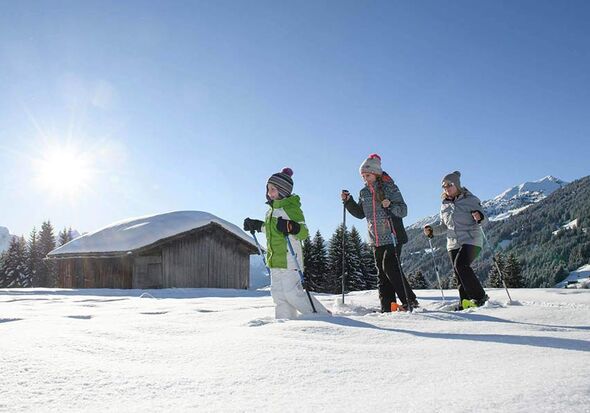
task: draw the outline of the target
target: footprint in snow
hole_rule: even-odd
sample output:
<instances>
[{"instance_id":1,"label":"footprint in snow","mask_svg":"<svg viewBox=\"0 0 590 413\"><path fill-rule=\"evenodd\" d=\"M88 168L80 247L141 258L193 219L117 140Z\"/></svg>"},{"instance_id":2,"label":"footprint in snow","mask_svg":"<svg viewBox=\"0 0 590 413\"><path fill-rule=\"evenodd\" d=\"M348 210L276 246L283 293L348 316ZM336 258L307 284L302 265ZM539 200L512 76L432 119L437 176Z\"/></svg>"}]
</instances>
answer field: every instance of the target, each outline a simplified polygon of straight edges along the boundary
<instances>
[{"instance_id":1,"label":"footprint in snow","mask_svg":"<svg viewBox=\"0 0 590 413\"><path fill-rule=\"evenodd\" d=\"M256 327L261 326L272 323L279 323L285 321L283 320L278 320L273 318L267 317L265 318L255 319L248 322L247 325L249 327Z\"/></svg>"}]
</instances>

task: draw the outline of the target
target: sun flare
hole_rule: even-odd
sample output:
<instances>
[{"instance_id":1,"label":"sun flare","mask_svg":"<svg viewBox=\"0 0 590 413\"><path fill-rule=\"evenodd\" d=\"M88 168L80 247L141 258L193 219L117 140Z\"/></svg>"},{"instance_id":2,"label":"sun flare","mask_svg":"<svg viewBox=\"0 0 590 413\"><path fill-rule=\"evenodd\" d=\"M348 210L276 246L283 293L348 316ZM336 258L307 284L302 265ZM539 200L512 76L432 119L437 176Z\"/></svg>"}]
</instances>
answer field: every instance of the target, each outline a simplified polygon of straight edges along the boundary
<instances>
[{"instance_id":1,"label":"sun flare","mask_svg":"<svg viewBox=\"0 0 590 413\"><path fill-rule=\"evenodd\" d=\"M47 148L41 158L35 161L36 181L41 189L48 191L57 196L67 196L74 199L80 192L88 187L92 178L91 160L89 154L83 152L71 147L56 147Z\"/></svg>"}]
</instances>

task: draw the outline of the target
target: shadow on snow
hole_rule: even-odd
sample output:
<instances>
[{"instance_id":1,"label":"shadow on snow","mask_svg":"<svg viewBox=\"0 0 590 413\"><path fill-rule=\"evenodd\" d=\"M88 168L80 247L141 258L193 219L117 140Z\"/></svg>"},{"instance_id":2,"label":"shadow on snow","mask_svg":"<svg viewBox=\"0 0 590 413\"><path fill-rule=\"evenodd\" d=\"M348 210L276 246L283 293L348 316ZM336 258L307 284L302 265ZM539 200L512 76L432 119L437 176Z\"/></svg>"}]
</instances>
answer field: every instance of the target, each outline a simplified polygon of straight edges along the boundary
<instances>
[{"instance_id":1,"label":"shadow on snow","mask_svg":"<svg viewBox=\"0 0 590 413\"><path fill-rule=\"evenodd\" d=\"M459 340L487 342L518 345L560 349L590 352L590 342L584 340L550 337L528 336L522 336L503 334L475 334L453 333L430 333L403 329L389 328L383 328L365 322L343 317L321 317L322 321L337 325L349 327L366 328L412 335L417 337L450 340ZM505 320L497 319L496 321L507 321Z\"/></svg>"}]
</instances>

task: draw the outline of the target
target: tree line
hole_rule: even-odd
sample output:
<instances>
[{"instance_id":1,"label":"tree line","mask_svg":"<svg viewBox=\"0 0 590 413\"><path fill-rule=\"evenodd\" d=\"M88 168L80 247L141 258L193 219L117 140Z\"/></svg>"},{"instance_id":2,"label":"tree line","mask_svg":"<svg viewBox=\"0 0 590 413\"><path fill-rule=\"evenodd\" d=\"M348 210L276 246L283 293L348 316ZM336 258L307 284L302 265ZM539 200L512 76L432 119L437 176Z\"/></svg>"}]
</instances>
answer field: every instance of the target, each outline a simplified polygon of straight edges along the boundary
<instances>
[{"instance_id":1,"label":"tree line","mask_svg":"<svg viewBox=\"0 0 590 413\"><path fill-rule=\"evenodd\" d=\"M54 235L54 229L50 221L42 222L40 232L34 227L26 240L24 236L18 237L13 237L7 250L0 255L0 288L57 287L57 276L55 264L45 258L49 252L73 239L71 228L60 231L57 238Z\"/></svg>"}]
</instances>

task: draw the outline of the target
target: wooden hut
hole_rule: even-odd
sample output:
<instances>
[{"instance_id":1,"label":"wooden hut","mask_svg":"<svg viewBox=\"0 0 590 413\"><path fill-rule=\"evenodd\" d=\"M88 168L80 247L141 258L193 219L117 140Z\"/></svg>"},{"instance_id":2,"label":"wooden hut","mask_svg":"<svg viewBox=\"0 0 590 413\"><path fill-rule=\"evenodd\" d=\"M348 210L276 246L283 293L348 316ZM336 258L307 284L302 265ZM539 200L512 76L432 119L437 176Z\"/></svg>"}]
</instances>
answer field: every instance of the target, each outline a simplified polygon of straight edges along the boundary
<instances>
[{"instance_id":1,"label":"wooden hut","mask_svg":"<svg viewBox=\"0 0 590 413\"><path fill-rule=\"evenodd\" d=\"M48 259L55 260L57 265L59 287L66 288L204 288L226 288L247 289L249 284L249 256L258 252L252 239L238 227L213 215L199 211L180 211L123 221L78 238L48 253Z\"/></svg>"}]
</instances>

